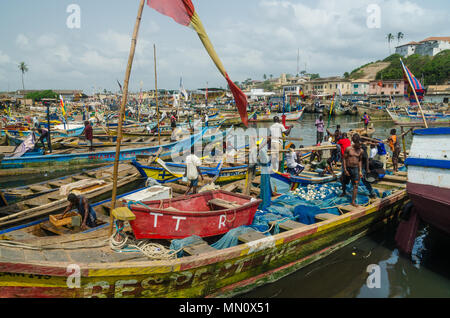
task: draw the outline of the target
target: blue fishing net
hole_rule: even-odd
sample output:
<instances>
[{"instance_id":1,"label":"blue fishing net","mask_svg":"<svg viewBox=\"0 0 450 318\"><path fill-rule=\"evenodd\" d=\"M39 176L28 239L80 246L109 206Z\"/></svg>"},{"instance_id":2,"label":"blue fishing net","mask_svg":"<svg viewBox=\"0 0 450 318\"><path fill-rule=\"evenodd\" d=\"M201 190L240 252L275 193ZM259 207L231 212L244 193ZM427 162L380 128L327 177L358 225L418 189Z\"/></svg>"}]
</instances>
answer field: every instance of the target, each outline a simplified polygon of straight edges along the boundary
<instances>
[{"instance_id":1,"label":"blue fishing net","mask_svg":"<svg viewBox=\"0 0 450 318\"><path fill-rule=\"evenodd\" d=\"M183 239L176 239L172 240L170 247L171 250L175 251L179 251L177 254L178 257L182 257L186 254L185 253L182 249L184 247L190 245L194 243L202 240L202 238L198 236L194 235L193 236L187 237Z\"/></svg>"}]
</instances>

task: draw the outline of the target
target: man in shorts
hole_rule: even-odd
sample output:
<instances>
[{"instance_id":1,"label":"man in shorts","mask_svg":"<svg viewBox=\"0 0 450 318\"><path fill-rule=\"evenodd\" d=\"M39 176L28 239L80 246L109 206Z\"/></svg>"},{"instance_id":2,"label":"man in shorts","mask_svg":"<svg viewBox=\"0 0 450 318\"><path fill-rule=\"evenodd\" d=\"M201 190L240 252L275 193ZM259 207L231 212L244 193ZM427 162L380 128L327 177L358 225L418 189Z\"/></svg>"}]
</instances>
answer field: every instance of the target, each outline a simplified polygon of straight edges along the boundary
<instances>
[{"instance_id":1,"label":"man in shorts","mask_svg":"<svg viewBox=\"0 0 450 318\"><path fill-rule=\"evenodd\" d=\"M344 155L343 162L342 193L341 197L346 196L346 188L347 184L351 181L353 186L352 205L357 207L356 200L356 194L357 196L359 182L362 177L362 171L363 151L360 140L360 136L358 134L354 134L352 138L353 145L346 148Z\"/></svg>"}]
</instances>

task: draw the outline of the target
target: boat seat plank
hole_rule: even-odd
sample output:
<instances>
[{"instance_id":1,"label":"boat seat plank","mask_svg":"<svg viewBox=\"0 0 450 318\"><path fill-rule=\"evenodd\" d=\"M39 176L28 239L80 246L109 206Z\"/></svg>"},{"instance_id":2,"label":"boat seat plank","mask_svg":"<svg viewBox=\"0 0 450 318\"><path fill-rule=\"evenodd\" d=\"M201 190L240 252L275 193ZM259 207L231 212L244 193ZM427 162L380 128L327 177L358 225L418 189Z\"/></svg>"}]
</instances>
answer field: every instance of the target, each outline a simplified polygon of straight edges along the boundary
<instances>
[{"instance_id":1,"label":"boat seat plank","mask_svg":"<svg viewBox=\"0 0 450 318\"><path fill-rule=\"evenodd\" d=\"M209 200L208 203L210 205L214 205L220 207L224 209L232 209L240 207L240 205L236 203L228 201L221 199L217 198L215 199Z\"/></svg>"},{"instance_id":2,"label":"boat seat plank","mask_svg":"<svg viewBox=\"0 0 450 318\"><path fill-rule=\"evenodd\" d=\"M205 242L200 244L192 245L185 246L183 249L187 254L192 255L197 255L210 252L216 251L218 250L214 248L209 245Z\"/></svg>"},{"instance_id":3,"label":"boat seat plank","mask_svg":"<svg viewBox=\"0 0 450 318\"><path fill-rule=\"evenodd\" d=\"M302 223L291 220L287 220L280 223L276 220L274 221L269 222L269 224L274 226L278 223L280 228L287 231L303 227L308 225Z\"/></svg>"},{"instance_id":4,"label":"boat seat plank","mask_svg":"<svg viewBox=\"0 0 450 318\"><path fill-rule=\"evenodd\" d=\"M80 175L76 175L71 177L72 178L79 181L82 180L90 180L92 179L86 176ZM95 177L95 172L94 175Z\"/></svg>"},{"instance_id":5,"label":"boat seat plank","mask_svg":"<svg viewBox=\"0 0 450 318\"><path fill-rule=\"evenodd\" d=\"M51 188L40 185L33 185L28 187L31 191L36 192L44 192L52 190Z\"/></svg>"},{"instance_id":6,"label":"boat seat plank","mask_svg":"<svg viewBox=\"0 0 450 318\"><path fill-rule=\"evenodd\" d=\"M376 184L378 185L391 187L402 188L406 188L406 184L397 183L393 182L383 181L381 181Z\"/></svg>"},{"instance_id":7,"label":"boat seat plank","mask_svg":"<svg viewBox=\"0 0 450 318\"><path fill-rule=\"evenodd\" d=\"M59 250L44 250L42 253L44 257L44 260L54 262L66 262L70 261L69 257L65 250L61 249L57 249Z\"/></svg>"},{"instance_id":8,"label":"boat seat plank","mask_svg":"<svg viewBox=\"0 0 450 318\"><path fill-rule=\"evenodd\" d=\"M238 237L238 240L244 243L248 243L249 242L258 240L267 237L263 234L253 229L252 229L247 232L243 234Z\"/></svg>"},{"instance_id":9,"label":"boat seat plank","mask_svg":"<svg viewBox=\"0 0 450 318\"><path fill-rule=\"evenodd\" d=\"M339 216L329 213L321 213L323 214L319 214L315 215L316 220L320 221L324 221L332 219L337 217Z\"/></svg>"},{"instance_id":10,"label":"boat seat plank","mask_svg":"<svg viewBox=\"0 0 450 318\"><path fill-rule=\"evenodd\" d=\"M127 207L118 207L111 212L114 217L119 220L124 221L128 221L135 220L136 218L135 214Z\"/></svg>"},{"instance_id":11,"label":"boat seat plank","mask_svg":"<svg viewBox=\"0 0 450 318\"><path fill-rule=\"evenodd\" d=\"M346 205L344 206L339 206L339 209L344 212L350 212L358 208L351 205Z\"/></svg>"}]
</instances>

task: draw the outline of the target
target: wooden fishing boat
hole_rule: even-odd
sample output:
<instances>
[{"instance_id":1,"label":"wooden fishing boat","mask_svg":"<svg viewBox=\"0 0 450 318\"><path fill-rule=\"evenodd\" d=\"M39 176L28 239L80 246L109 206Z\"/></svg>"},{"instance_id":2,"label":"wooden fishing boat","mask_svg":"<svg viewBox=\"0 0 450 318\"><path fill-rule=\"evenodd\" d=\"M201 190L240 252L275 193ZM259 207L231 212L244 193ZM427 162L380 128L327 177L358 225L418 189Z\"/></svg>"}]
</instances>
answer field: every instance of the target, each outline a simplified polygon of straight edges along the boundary
<instances>
[{"instance_id":1,"label":"wooden fishing boat","mask_svg":"<svg viewBox=\"0 0 450 318\"><path fill-rule=\"evenodd\" d=\"M87 152L75 150L71 150L70 153L45 155L39 156L28 156L16 158L3 158L0 162L0 169L23 168L28 168L41 167L47 165L54 167L57 166L71 166L75 168L79 165L88 164L108 163L114 161L116 152L115 151L115 147L107 150L95 152ZM191 145L199 141L208 129L209 128L204 128L202 131L196 134L179 141L160 145L155 141L155 145L136 148L132 146L124 147L120 152L120 156L119 161L135 159L137 155L150 155L158 152L161 148L164 152L179 151L186 149L190 149Z\"/></svg>"},{"instance_id":2,"label":"wooden fishing boat","mask_svg":"<svg viewBox=\"0 0 450 318\"><path fill-rule=\"evenodd\" d=\"M59 190L61 184L68 184L76 182L82 180L88 180L94 178L96 178L104 172L109 173L111 165L108 166L92 169L75 174L41 182L29 185L22 186L14 188L0 189L1 196L4 200L4 205L9 205L16 202L32 198L53 192Z\"/></svg>"},{"instance_id":3,"label":"wooden fishing boat","mask_svg":"<svg viewBox=\"0 0 450 318\"><path fill-rule=\"evenodd\" d=\"M409 216L405 216L405 220L399 226L396 238L399 245L400 249L407 253L411 253L418 228L419 223L422 222L429 224L450 236L450 128L446 127L440 128L432 128L415 130L409 156L404 163L408 166L408 173L407 192L413 204L412 210L407 212Z\"/></svg>"},{"instance_id":4,"label":"wooden fishing boat","mask_svg":"<svg viewBox=\"0 0 450 318\"><path fill-rule=\"evenodd\" d=\"M366 112L372 119L377 118L377 119L386 118L391 118L386 110L386 107L382 106L367 106L359 104L356 105L357 109L358 115L362 117Z\"/></svg>"},{"instance_id":5,"label":"wooden fishing boat","mask_svg":"<svg viewBox=\"0 0 450 318\"><path fill-rule=\"evenodd\" d=\"M153 297L157 298L230 297L247 292L257 287L280 279L328 255L392 221L396 221L396 217L408 199L403 183L399 183L395 186L382 185L391 191L386 197L373 200L366 207L341 206L342 215L318 214L314 224L306 225L290 220L279 224L280 233L251 231L239 236L237 245L223 249L216 249L209 245L210 237L182 248L189 256L173 259L151 259L138 252L119 253L112 251L105 240L109 238L108 224L78 234L36 237L36 225L31 224L14 230L0 232L8 241L0 241L0 297L75 297L79 298L102 297ZM72 264L79 265L80 285L68 286L67 281L73 276L67 267Z\"/></svg>"},{"instance_id":6,"label":"wooden fishing boat","mask_svg":"<svg viewBox=\"0 0 450 318\"><path fill-rule=\"evenodd\" d=\"M273 117L278 116L281 120L283 113L273 113L271 114L256 114L252 116L249 116L249 122L273 122ZM296 121L300 120L303 115L304 109L301 109L303 110L288 113L284 113L286 117L286 121Z\"/></svg>"},{"instance_id":7,"label":"wooden fishing boat","mask_svg":"<svg viewBox=\"0 0 450 318\"><path fill-rule=\"evenodd\" d=\"M154 179L155 180L162 184L178 181L182 178L186 170L186 164L181 163L163 162L157 163L150 165L146 165L133 159L132 163L140 173L142 177ZM200 172L205 176L214 177L218 175L215 183L223 183L245 179L248 168L248 165L230 165L226 164L222 165L215 163L208 165L204 163L200 168Z\"/></svg>"},{"instance_id":8,"label":"wooden fishing boat","mask_svg":"<svg viewBox=\"0 0 450 318\"><path fill-rule=\"evenodd\" d=\"M79 127L75 128L66 130L54 130L52 129L50 130L51 136L56 138L59 137L75 137L80 136L84 129L84 127ZM17 137L25 137L29 135L32 131L33 130L1 130L0 133L1 135L5 135L6 131L11 135ZM35 132L38 137L40 135L36 132Z\"/></svg>"},{"instance_id":9,"label":"wooden fishing boat","mask_svg":"<svg viewBox=\"0 0 450 318\"><path fill-rule=\"evenodd\" d=\"M39 196L6 206L0 208L0 215L4 215L0 219L0 228L6 228L18 223L23 222L64 210L68 205L67 196L69 192L72 192L83 195L94 202L101 196L107 195L111 193L113 184L112 180L113 166L106 169L100 169L92 173L89 178L80 175L80 180L73 182L71 178L57 180L48 182L49 185L59 189L59 191L48 192ZM139 175L130 164L123 164L119 166L119 173L118 188L139 180Z\"/></svg>"},{"instance_id":10,"label":"wooden fishing boat","mask_svg":"<svg viewBox=\"0 0 450 318\"><path fill-rule=\"evenodd\" d=\"M340 176L341 178L342 173L340 169L334 169L335 175L327 174L322 176L320 173L313 171L303 171L298 175L292 175L287 173L283 173L276 171L271 172L271 177L275 179L290 185L292 191L298 187L298 186L302 186L310 184L321 184L339 180Z\"/></svg>"},{"instance_id":11,"label":"wooden fishing boat","mask_svg":"<svg viewBox=\"0 0 450 318\"><path fill-rule=\"evenodd\" d=\"M416 112L410 113L412 112L405 113L393 111L392 109L386 109L386 110L396 125L400 126L404 126L423 127L424 125L423 118L421 114ZM450 126L450 115L441 113L428 112L424 114L428 126Z\"/></svg>"},{"instance_id":12,"label":"wooden fishing boat","mask_svg":"<svg viewBox=\"0 0 450 318\"><path fill-rule=\"evenodd\" d=\"M162 200L138 203L128 206L136 218L130 222L134 234L136 239L180 239L195 235L202 237L208 237L223 234L227 232L231 229L246 225L251 225L258 206L263 201L253 199L252 197L236 194L220 190L216 190L174 199Z\"/></svg>"}]
</instances>

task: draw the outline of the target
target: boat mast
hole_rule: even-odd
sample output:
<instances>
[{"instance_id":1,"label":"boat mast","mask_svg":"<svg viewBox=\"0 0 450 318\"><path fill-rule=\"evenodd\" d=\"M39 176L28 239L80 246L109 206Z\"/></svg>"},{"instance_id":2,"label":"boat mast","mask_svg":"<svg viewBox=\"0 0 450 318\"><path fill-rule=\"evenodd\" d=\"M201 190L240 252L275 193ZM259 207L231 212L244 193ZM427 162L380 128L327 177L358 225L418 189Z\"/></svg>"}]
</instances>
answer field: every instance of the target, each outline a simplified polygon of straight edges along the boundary
<instances>
[{"instance_id":1,"label":"boat mast","mask_svg":"<svg viewBox=\"0 0 450 318\"><path fill-rule=\"evenodd\" d=\"M113 172L113 179L112 202L112 207L111 211L115 209L116 205L117 189L118 170L120 153L120 148L122 137L123 118L125 111L125 106L127 101L129 80L130 76L135 52L137 39L138 34L143 10L145 2L145 0L141 0L140 3L137 16L132 39L129 56L127 67L125 75L122 99L119 113L117 133L117 138L115 158ZM110 235L112 235L113 229L114 218L111 212L110 214Z\"/></svg>"},{"instance_id":2,"label":"boat mast","mask_svg":"<svg viewBox=\"0 0 450 318\"><path fill-rule=\"evenodd\" d=\"M158 142L159 146L161 144L160 137L160 120L159 109L158 98L157 79L157 75L156 56L156 46L154 43L154 63L155 81L156 106L157 120L157 126L158 138Z\"/></svg>"}]
</instances>

